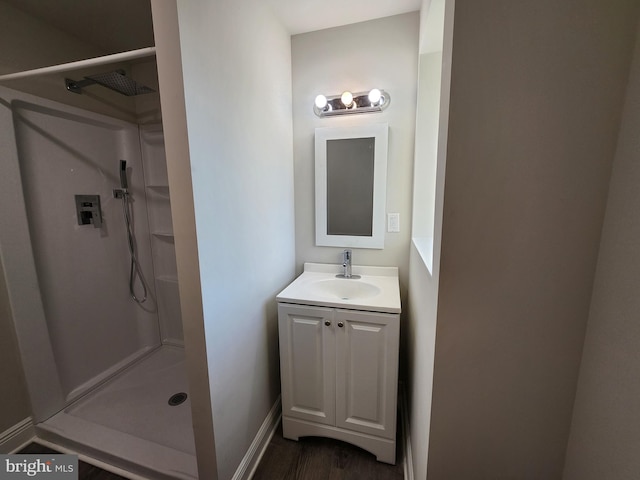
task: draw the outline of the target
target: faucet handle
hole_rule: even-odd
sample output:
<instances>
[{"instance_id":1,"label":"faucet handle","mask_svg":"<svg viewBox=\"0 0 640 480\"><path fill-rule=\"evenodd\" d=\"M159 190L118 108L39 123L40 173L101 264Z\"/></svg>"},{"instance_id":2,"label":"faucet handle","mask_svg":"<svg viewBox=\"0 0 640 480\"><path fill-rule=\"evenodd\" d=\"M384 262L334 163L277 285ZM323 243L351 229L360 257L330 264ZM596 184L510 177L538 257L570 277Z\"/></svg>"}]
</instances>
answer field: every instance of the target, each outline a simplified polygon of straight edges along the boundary
<instances>
[{"instance_id":1,"label":"faucet handle","mask_svg":"<svg viewBox=\"0 0 640 480\"><path fill-rule=\"evenodd\" d=\"M350 249L345 249L343 252L343 263L346 263L350 261L352 257L352 250Z\"/></svg>"}]
</instances>

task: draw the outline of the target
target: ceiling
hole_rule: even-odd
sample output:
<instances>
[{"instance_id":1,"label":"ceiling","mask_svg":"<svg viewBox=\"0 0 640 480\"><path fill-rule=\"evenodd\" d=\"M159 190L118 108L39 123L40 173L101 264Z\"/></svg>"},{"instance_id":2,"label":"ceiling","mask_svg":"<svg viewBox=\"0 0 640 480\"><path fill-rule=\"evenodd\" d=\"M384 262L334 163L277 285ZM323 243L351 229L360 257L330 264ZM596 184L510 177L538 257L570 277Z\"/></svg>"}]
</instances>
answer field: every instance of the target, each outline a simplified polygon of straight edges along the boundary
<instances>
[{"instance_id":1,"label":"ceiling","mask_svg":"<svg viewBox=\"0 0 640 480\"><path fill-rule=\"evenodd\" d=\"M275 12L292 35L385 17L420 10L423 0L269 0Z\"/></svg>"},{"instance_id":2,"label":"ceiling","mask_svg":"<svg viewBox=\"0 0 640 480\"><path fill-rule=\"evenodd\" d=\"M120 52L154 45L153 32L151 17L150 0L2 0L6 3L35 17L51 26L63 31L108 53Z\"/></svg>"},{"instance_id":3,"label":"ceiling","mask_svg":"<svg viewBox=\"0 0 640 480\"><path fill-rule=\"evenodd\" d=\"M52 26L99 48L107 53L120 52L154 45L150 0L2 0L7 3L39 19ZM270 2L276 15L280 19L291 34L295 34L344 25L419 10L423 0L257 0Z\"/></svg>"}]
</instances>

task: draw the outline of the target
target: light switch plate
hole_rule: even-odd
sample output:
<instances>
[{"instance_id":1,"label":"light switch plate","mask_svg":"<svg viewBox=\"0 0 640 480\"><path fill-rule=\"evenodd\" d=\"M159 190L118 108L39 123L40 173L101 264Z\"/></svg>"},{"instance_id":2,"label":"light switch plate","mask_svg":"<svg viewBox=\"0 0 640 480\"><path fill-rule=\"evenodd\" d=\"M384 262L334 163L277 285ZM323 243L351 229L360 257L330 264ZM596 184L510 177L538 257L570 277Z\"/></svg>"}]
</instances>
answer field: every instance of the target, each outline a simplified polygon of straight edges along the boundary
<instances>
[{"instance_id":1,"label":"light switch plate","mask_svg":"<svg viewBox=\"0 0 640 480\"><path fill-rule=\"evenodd\" d=\"M387 216L387 231L391 233L396 233L400 232L400 214L398 213L388 213Z\"/></svg>"}]
</instances>

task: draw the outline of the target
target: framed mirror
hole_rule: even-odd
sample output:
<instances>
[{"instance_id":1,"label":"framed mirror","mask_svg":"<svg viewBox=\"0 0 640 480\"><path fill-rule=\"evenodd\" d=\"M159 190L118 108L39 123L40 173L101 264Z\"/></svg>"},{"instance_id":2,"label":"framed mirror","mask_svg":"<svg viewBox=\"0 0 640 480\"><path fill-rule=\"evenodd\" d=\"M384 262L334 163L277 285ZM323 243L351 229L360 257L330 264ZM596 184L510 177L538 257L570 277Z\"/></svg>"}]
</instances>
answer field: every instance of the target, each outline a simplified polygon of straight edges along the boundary
<instances>
[{"instance_id":1,"label":"framed mirror","mask_svg":"<svg viewBox=\"0 0 640 480\"><path fill-rule=\"evenodd\" d=\"M316 245L321 246L350 247L383 249L384 245L384 226L386 199L387 156L388 144L388 125L384 123L349 127L319 128L315 129L315 184L316 206Z\"/></svg>"}]
</instances>

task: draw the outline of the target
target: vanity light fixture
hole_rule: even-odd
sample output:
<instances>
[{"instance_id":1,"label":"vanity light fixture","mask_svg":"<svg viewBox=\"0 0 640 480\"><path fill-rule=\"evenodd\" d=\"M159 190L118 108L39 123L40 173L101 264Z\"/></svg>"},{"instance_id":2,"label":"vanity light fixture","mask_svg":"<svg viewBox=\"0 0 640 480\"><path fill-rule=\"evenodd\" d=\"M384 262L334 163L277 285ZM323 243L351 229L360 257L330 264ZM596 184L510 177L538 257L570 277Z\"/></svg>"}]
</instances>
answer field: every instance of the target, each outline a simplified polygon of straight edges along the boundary
<instances>
[{"instance_id":1,"label":"vanity light fixture","mask_svg":"<svg viewBox=\"0 0 640 480\"><path fill-rule=\"evenodd\" d=\"M360 113L366 113L379 112L387 108L390 102L390 97L388 93L383 90L375 88L367 92L362 92L354 93L346 91L339 95L328 96L320 95L316 96L313 109L315 114L320 117Z\"/></svg>"}]
</instances>

